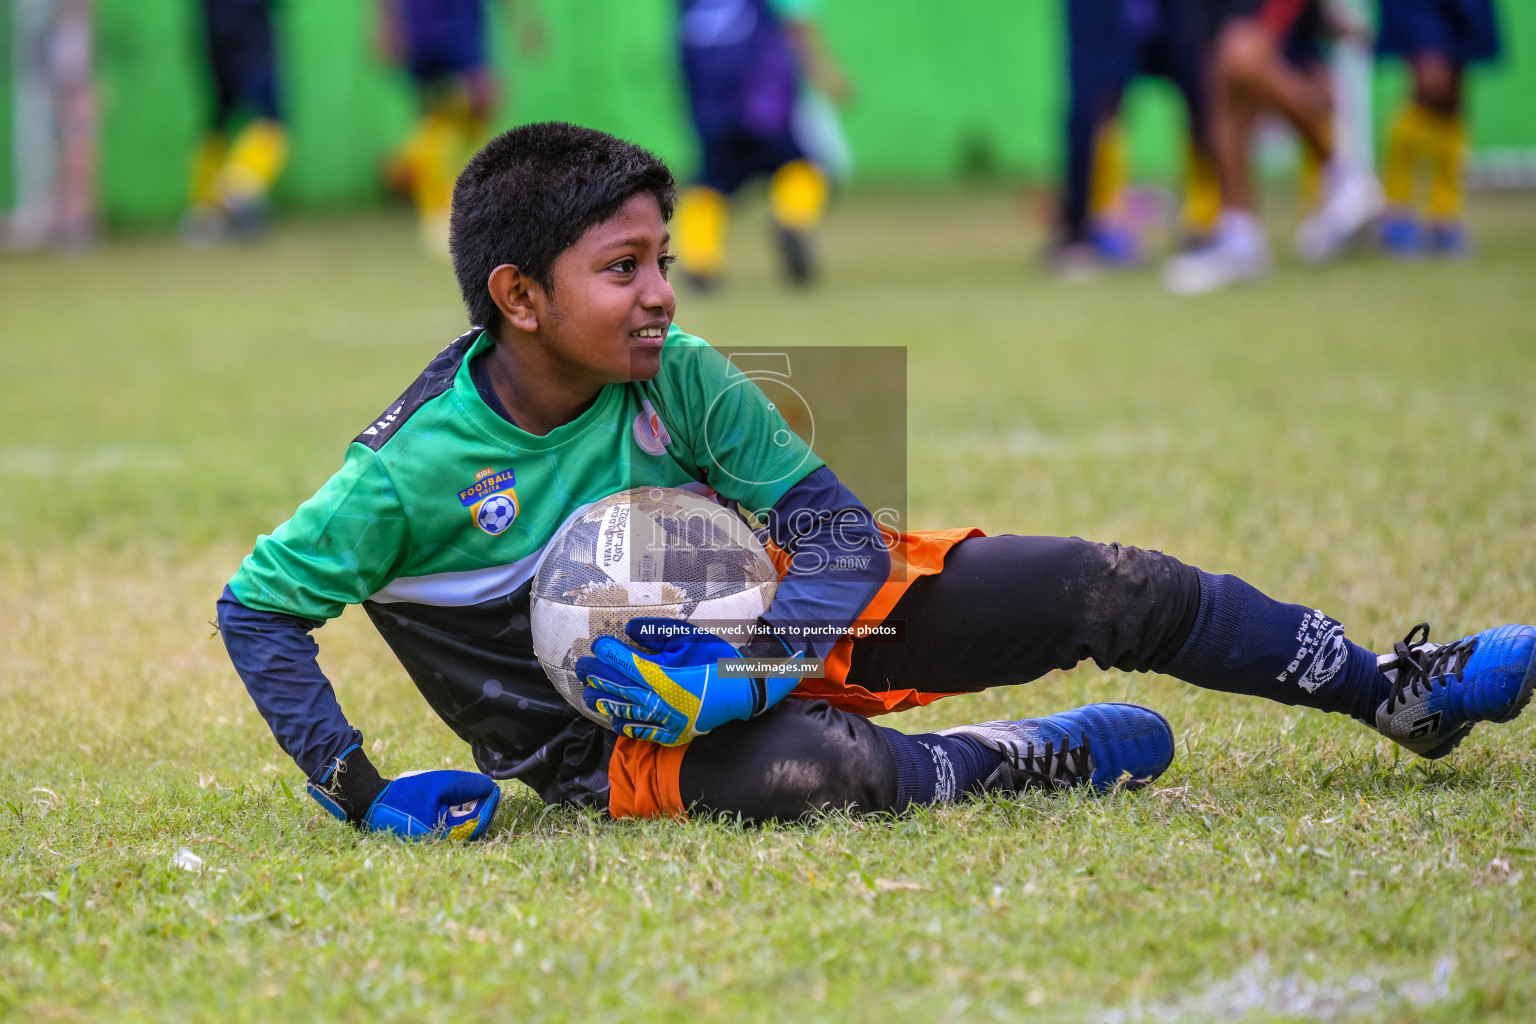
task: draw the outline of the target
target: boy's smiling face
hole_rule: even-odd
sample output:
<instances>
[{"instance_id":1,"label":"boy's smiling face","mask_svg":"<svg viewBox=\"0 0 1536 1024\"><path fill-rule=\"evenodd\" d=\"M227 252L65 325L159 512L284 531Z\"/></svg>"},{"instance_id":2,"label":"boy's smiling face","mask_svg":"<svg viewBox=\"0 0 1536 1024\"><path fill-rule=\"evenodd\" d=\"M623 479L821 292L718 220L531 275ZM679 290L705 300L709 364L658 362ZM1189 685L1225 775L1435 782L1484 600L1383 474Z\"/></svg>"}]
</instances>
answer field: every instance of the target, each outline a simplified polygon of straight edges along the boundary
<instances>
[{"instance_id":1,"label":"boy's smiling face","mask_svg":"<svg viewBox=\"0 0 1536 1024\"><path fill-rule=\"evenodd\" d=\"M648 192L632 196L614 216L589 228L555 260L551 271L552 289L546 290L510 265L497 267L488 284L506 321L498 335L516 368L516 391L540 384L563 391L595 391L608 384L650 379L659 371L661 349L675 312L675 294L667 279L669 234L656 198Z\"/></svg>"},{"instance_id":2,"label":"boy's smiling face","mask_svg":"<svg viewBox=\"0 0 1536 1024\"><path fill-rule=\"evenodd\" d=\"M556 259L552 271L554 316L568 360L607 383L652 379L659 370L662 345L675 313L675 295L667 275L673 257L668 253L669 235L655 197L646 192L633 197L611 218L592 227Z\"/></svg>"}]
</instances>

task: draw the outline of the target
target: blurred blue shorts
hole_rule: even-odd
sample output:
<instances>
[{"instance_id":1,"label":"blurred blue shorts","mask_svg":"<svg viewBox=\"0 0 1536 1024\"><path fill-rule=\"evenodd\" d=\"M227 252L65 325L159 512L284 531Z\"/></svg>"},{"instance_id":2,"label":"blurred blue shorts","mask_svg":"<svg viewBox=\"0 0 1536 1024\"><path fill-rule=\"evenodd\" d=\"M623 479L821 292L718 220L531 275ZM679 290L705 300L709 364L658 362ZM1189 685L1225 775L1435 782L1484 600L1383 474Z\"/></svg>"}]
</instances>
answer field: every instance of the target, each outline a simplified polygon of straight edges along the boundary
<instances>
[{"instance_id":1,"label":"blurred blue shorts","mask_svg":"<svg viewBox=\"0 0 1536 1024\"><path fill-rule=\"evenodd\" d=\"M486 65L485 41L486 17L484 0L400 0L401 27L405 38L406 65L409 72L420 84L428 84L481 69Z\"/></svg>"},{"instance_id":2,"label":"blurred blue shorts","mask_svg":"<svg viewBox=\"0 0 1536 1024\"><path fill-rule=\"evenodd\" d=\"M1405 57L1424 52L1439 54L1457 64L1491 61L1499 57L1501 46L1492 0L1380 0L1380 16L1377 49L1379 54Z\"/></svg>"},{"instance_id":3,"label":"blurred blue shorts","mask_svg":"<svg viewBox=\"0 0 1536 1024\"><path fill-rule=\"evenodd\" d=\"M215 97L211 120L214 130L226 130L237 112L243 111L253 116L276 120L280 118L271 8L267 0L204 0L203 6L206 53Z\"/></svg>"}]
</instances>

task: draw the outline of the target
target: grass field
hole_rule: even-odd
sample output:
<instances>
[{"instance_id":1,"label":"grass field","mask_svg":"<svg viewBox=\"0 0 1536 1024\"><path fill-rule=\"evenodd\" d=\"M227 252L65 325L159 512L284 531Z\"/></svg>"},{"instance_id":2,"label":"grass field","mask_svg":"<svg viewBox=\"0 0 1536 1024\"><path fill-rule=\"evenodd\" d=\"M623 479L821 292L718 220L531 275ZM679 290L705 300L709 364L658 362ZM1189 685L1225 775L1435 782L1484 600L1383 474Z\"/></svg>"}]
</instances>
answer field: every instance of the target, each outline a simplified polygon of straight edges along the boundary
<instances>
[{"instance_id":1,"label":"grass field","mask_svg":"<svg viewBox=\"0 0 1536 1024\"><path fill-rule=\"evenodd\" d=\"M904 715L907 730L1128 697L1164 709L1181 737L1175 765L1152 791L1095 800L1030 796L869 821L842 817L762 831L719 822L623 823L541 805L512 783L489 842L456 849L361 837L321 816L252 707L209 625L217 592L250 544L325 480L351 437L462 327L449 273L417 254L407 220L381 218L287 225L254 249L194 254L166 240L121 240L89 256L0 261L0 939L0 1017L12 1019L313 1020L1192 1020L1345 1019L1525 1021L1536 1015L1536 949L1526 902L1536 903L1536 717L1479 731L1447 762L1418 763L1352 722L1148 678L1081 670ZM751 215L736 234L737 278L723 295L682 299L679 323L721 344L901 344L910 348L910 503L916 526L1085 535L1157 547L1340 617L1357 640L1383 648L1425 618L1443 640L1499 622L1536 619L1536 198L1484 197L1473 212L1482 251L1466 266L1349 263L1318 274L1287 266L1267 286L1186 302L1164 295L1151 274L1067 287L1038 276L1011 196L857 196L837 210L826 241L826 286L801 296L773 284ZM360 613L322 630L323 662L383 770L469 764L467 750L434 718ZM199 872L172 864L183 846L206 862Z\"/></svg>"}]
</instances>

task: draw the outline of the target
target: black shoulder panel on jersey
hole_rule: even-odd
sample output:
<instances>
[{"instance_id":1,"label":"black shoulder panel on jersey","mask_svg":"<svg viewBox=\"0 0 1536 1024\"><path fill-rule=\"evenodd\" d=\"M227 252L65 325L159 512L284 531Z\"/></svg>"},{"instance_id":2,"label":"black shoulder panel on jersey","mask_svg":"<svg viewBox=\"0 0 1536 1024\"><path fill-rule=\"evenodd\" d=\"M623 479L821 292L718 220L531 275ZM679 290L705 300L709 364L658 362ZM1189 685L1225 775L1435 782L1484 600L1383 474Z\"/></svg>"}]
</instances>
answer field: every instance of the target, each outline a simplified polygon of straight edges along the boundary
<instances>
[{"instance_id":1,"label":"black shoulder panel on jersey","mask_svg":"<svg viewBox=\"0 0 1536 1024\"><path fill-rule=\"evenodd\" d=\"M442 350L397 400L374 422L354 439L354 443L361 443L377 451L410 416L429 400L443 393L450 387L467 351L482 332L482 328L475 327L459 337Z\"/></svg>"}]
</instances>

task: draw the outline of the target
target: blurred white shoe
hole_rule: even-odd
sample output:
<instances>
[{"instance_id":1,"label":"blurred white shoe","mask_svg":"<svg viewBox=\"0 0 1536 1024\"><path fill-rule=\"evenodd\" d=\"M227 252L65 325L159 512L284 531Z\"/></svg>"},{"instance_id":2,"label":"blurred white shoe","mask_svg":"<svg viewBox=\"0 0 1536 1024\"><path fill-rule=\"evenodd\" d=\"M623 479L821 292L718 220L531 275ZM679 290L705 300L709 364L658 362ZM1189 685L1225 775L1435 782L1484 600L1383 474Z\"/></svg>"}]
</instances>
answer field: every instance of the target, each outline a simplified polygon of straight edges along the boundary
<instances>
[{"instance_id":1,"label":"blurred white shoe","mask_svg":"<svg viewBox=\"0 0 1536 1024\"><path fill-rule=\"evenodd\" d=\"M1207 245L1173 257L1164 266L1164 283L1170 292L1180 295L1199 295L1263 277L1271 270L1272 260L1268 242L1258 218L1249 211L1228 210L1221 215Z\"/></svg>"},{"instance_id":2,"label":"blurred white shoe","mask_svg":"<svg viewBox=\"0 0 1536 1024\"><path fill-rule=\"evenodd\" d=\"M1385 211L1386 206L1381 185L1373 173L1363 167L1347 164L1335 164L1328 169L1326 193L1318 210L1298 227L1295 237L1295 248L1300 258L1311 263L1320 263L1335 257L1347 246L1375 226Z\"/></svg>"}]
</instances>

